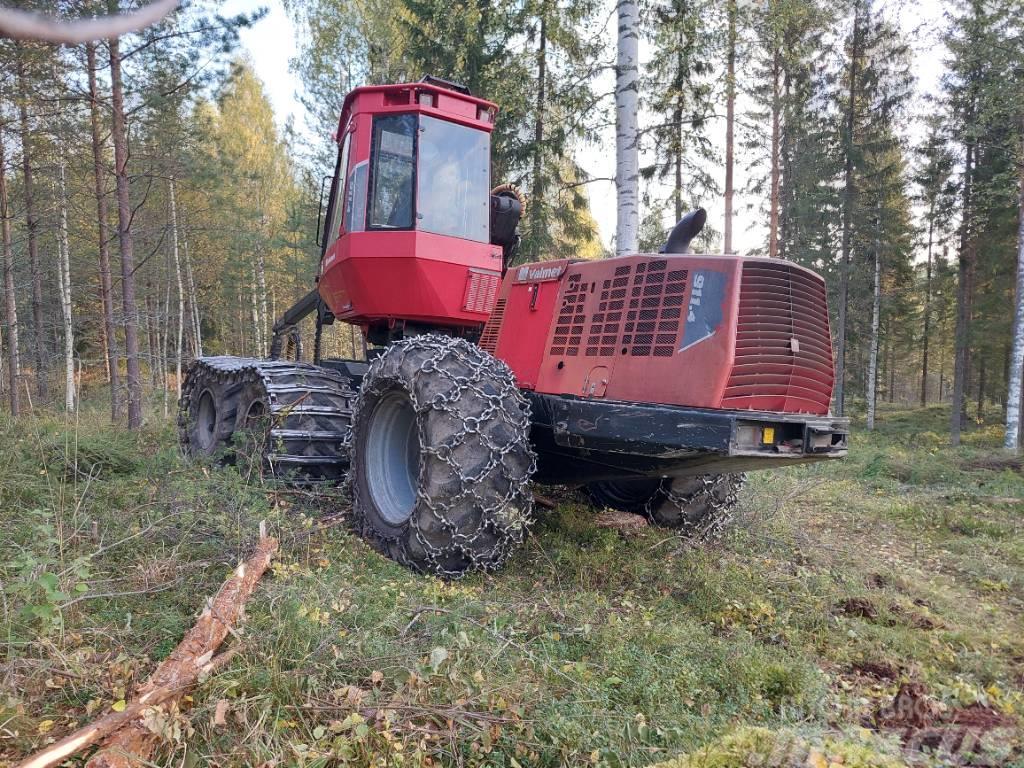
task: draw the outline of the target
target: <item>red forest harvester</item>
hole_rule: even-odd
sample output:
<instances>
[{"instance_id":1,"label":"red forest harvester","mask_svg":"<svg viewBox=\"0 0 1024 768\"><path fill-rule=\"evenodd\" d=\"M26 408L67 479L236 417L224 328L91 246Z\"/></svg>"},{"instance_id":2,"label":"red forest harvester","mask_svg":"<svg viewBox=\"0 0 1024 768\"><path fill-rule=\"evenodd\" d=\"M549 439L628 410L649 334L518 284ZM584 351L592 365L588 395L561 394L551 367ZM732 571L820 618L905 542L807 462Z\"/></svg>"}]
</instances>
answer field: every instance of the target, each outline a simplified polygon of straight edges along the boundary
<instances>
[{"instance_id":1,"label":"red forest harvester","mask_svg":"<svg viewBox=\"0 0 1024 768\"><path fill-rule=\"evenodd\" d=\"M688 243L703 225L704 211L695 211L677 225L659 254L638 254L596 261L563 260L512 266L522 202L513 188L490 189L489 147L496 106L453 84L428 77L421 83L360 87L346 96L338 130L339 153L328 204L318 286L276 323L271 360L211 356L193 362L184 385L178 420L188 454L230 454L234 432L248 433L275 474L308 482L351 480L353 525L381 552L415 569L447 575L499 566L525 534L532 508L530 481L584 485L601 506L647 513L655 522L689 531L707 529L732 504L743 471L841 457L847 450L848 421L828 415L834 376L824 283L816 274L786 261L688 253ZM336 319L358 326L369 347L368 361L320 359L319 330ZM303 317L318 315L314 364L279 359L283 342Z\"/></svg>"}]
</instances>

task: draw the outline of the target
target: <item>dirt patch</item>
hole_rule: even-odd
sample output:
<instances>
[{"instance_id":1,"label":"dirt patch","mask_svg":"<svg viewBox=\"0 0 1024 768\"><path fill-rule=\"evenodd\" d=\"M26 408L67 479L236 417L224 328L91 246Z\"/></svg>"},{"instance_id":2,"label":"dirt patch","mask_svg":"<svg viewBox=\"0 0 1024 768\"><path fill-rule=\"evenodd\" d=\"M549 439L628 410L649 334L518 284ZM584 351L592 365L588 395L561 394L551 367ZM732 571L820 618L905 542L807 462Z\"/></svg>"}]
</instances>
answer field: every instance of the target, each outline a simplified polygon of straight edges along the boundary
<instances>
[{"instance_id":1,"label":"dirt patch","mask_svg":"<svg viewBox=\"0 0 1024 768\"><path fill-rule=\"evenodd\" d=\"M933 617L920 611L910 610L897 603L892 603L889 607L889 611L895 616L900 617L908 625L918 629L931 630L941 627L941 623ZM915 600L915 605L926 606L927 604L922 601Z\"/></svg>"},{"instance_id":2,"label":"dirt patch","mask_svg":"<svg viewBox=\"0 0 1024 768\"><path fill-rule=\"evenodd\" d=\"M950 723L987 730L995 728L1011 728L1016 726L1016 720L987 706L976 703L962 709L954 710L949 719Z\"/></svg>"},{"instance_id":3,"label":"dirt patch","mask_svg":"<svg viewBox=\"0 0 1024 768\"><path fill-rule=\"evenodd\" d=\"M877 608L871 601L866 598L859 598L851 597L840 601L833 606L833 612L837 614L841 614L873 620L877 618L878 614Z\"/></svg>"},{"instance_id":4,"label":"dirt patch","mask_svg":"<svg viewBox=\"0 0 1024 768\"><path fill-rule=\"evenodd\" d=\"M901 685L892 702L876 711L870 726L877 730L898 732L906 749L913 752L934 754L951 759L952 764L960 766L990 766L1003 765L1024 753L1018 739L1019 725L1016 719L980 704L949 710L933 699L921 683L912 682Z\"/></svg>"},{"instance_id":5,"label":"dirt patch","mask_svg":"<svg viewBox=\"0 0 1024 768\"><path fill-rule=\"evenodd\" d=\"M893 701L876 712L874 720L876 726L885 729L918 729L932 726L938 719L942 711L941 705L929 696L923 684L916 682L909 682L901 685Z\"/></svg>"},{"instance_id":6,"label":"dirt patch","mask_svg":"<svg viewBox=\"0 0 1024 768\"><path fill-rule=\"evenodd\" d=\"M898 678L901 671L899 667L891 662L884 660L877 661L867 660L853 663L850 667L851 671L862 676L873 678L880 680L894 680Z\"/></svg>"},{"instance_id":7,"label":"dirt patch","mask_svg":"<svg viewBox=\"0 0 1024 768\"><path fill-rule=\"evenodd\" d=\"M883 574L879 573L871 573L865 580L867 586L877 589L884 589L890 585L890 579Z\"/></svg>"},{"instance_id":8,"label":"dirt patch","mask_svg":"<svg viewBox=\"0 0 1024 768\"><path fill-rule=\"evenodd\" d=\"M1015 456L995 455L990 455L975 458L965 461L961 464L965 469L974 470L981 470L1002 471L1007 469L1018 472L1024 471L1024 458Z\"/></svg>"}]
</instances>

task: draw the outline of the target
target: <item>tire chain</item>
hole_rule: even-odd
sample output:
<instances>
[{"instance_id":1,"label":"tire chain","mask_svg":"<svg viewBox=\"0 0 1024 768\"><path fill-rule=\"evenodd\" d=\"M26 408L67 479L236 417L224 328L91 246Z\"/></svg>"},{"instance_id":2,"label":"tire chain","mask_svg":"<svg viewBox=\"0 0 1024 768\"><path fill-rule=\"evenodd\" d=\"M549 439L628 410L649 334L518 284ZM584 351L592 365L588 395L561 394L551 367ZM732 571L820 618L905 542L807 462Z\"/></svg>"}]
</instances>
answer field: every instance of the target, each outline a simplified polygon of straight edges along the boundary
<instances>
[{"instance_id":1,"label":"tire chain","mask_svg":"<svg viewBox=\"0 0 1024 768\"><path fill-rule=\"evenodd\" d=\"M656 521L654 505L671 504L682 513L683 522L677 529L682 534L695 543L703 543L713 540L719 536L733 517L739 493L746 482L746 476L743 472L734 474L703 474L690 479L699 481L700 485L695 489L687 493L679 493L672 490L672 480L668 479L664 481L661 488L644 504L644 511L649 520ZM710 509L701 519L694 521L685 519L685 510L698 500L706 500ZM728 484L727 492L721 499L716 493L723 484Z\"/></svg>"},{"instance_id":2,"label":"tire chain","mask_svg":"<svg viewBox=\"0 0 1024 768\"><path fill-rule=\"evenodd\" d=\"M197 388L215 383L227 394L223 400L240 395L246 385L255 384L262 388L262 396L269 412L269 430L262 454L263 464L276 477L301 485L344 480L347 474L346 448L356 393L347 377L332 370L307 364L288 361L221 356L199 358L191 363L186 373L179 402L177 423L182 450L188 454L189 406ZM295 451L307 450L316 443L336 444L334 452L312 455ZM315 405L304 402L313 390L317 388ZM290 380L300 377L304 383L297 386ZM317 429L309 429L310 420L316 421Z\"/></svg>"},{"instance_id":3,"label":"tire chain","mask_svg":"<svg viewBox=\"0 0 1024 768\"><path fill-rule=\"evenodd\" d=\"M421 454L432 456L446 463L459 479L460 491L448 499L430 499L423 490L427 462L421 462L416 501L417 509L422 504L448 535L451 543L446 547L437 547L421 532L415 513L410 520L418 545L425 550L430 572L447 579L457 579L469 571L493 571L500 567L523 540L533 519L533 503L530 480L536 469L536 456L529 442L531 420L529 404L516 386L513 374L505 363L464 339L436 334L429 334L398 341L372 363L353 409L358 413L368 395L382 393L386 387L376 389L374 383L388 365L397 367L396 356L430 350L431 356L421 363L413 378L410 396L417 418ZM428 446L421 414L436 409L463 424L464 429L438 446ZM475 476L465 474L452 455L471 435L478 435L488 451L488 460ZM481 523L474 534L466 536L452 519L456 506L470 498L480 511ZM498 466L508 482L508 491L500 498L483 498L476 490L478 483ZM481 427L502 413L517 437L503 445L495 444ZM389 548L387 543L396 543L397 537L388 538L364 525L362 535L382 542L397 560L408 567L423 568L411 560L404 546ZM424 400L419 394L417 386L424 377L443 377L455 385ZM470 390L486 405L478 416L467 416L456 408L466 390ZM530 463L520 478L508 472L505 459L514 451L526 451ZM457 550L472 562L471 567L457 571L446 568L443 562ZM488 533L493 534L499 545L488 549L484 558L474 544ZM497 392L485 391L483 383L492 383L497 386ZM469 369L466 375L453 375L453 368ZM348 449L352 462L351 430ZM514 410L507 407L508 401L516 404Z\"/></svg>"}]
</instances>

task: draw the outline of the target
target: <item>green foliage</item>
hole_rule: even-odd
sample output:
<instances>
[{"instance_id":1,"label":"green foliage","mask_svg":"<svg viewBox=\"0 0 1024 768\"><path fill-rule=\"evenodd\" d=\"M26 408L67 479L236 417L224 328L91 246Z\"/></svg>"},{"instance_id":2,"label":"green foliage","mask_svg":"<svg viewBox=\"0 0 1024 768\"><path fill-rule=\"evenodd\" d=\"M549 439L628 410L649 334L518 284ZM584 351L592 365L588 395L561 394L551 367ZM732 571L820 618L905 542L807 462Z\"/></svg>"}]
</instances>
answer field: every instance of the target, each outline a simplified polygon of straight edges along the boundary
<instances>
[{"instance_id":1,"label":"green foliage","mask_svg":"<svg viewBox=\"0 0 1024 768\"><path fill-rule=\"evenodd\" d=\"M901 758L891 744L863 732L859 741L849 738L809 738L792 731L775 732L761 728L741 728L687 755L658 764L652 768L746 768L750 766L768 765L780 768L841 765L847 768L903 768L909 764Z\"/></svg>"}]
</instances>

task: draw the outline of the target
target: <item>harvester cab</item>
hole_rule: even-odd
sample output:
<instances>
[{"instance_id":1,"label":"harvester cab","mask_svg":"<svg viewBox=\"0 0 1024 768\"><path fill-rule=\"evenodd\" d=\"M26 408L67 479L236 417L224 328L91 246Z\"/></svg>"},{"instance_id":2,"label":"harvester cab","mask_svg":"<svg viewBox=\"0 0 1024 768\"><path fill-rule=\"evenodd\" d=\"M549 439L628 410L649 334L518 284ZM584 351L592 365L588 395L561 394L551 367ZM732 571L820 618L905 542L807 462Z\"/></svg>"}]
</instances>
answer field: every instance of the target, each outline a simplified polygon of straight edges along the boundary
<instances>
[{"instance_id":1,"label":"harvester cab","mask_svg":"<svg viewBox=\"0 0 1024 768\"><path fill-rule=\"evenodd\" d=\"M477 336L488 316L499 286L505 261L514 245L521 200L504 189L490 193L490 140L497 108L493 103L471 96L466 90L429 77L421 83L364 87L351 92L344 103L337 133L339 150L327 211L319 289L323 301L336 318L360 326L370 342L379 345L429 329L461 335Z\"/></svg>"},{"instance_id":2,"label":"harvester cab","mask_svg":"<svg viewBox=\"0 0 1024 768\"><path fill-rule=\"evenodd\" d=\"M237 432L259 449L266 472L287 483L349 483L352 527L379 551L417 570L448 576L499 567L522 540L532 518L532 480L582 487L595 505L644 514L653 522L695 537L711 535L727 520L747 470L840 458L846 454L848 421L830 415L833 362L824 282L811 271L784 260L690 253L691 244L706 216L700 208L678 222L659 254L634 254L595 261L565 259L512 266L524 200L514 187L490 185L490 140L498 107L450 83L429 78L419 83L357 87L345 100L337 133L338 155L326 211L318 285L277 321L270 360L231 357L201 358L190 366L179 407L180 438L186 453L232 459ZM317 342L312 363L282 359L282 339L315 311L318 330L337 319L358 327L371 352L362 360L321 360Z\"/></svg>"}]
</instances>

